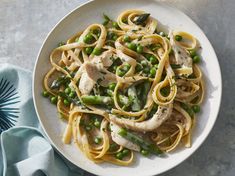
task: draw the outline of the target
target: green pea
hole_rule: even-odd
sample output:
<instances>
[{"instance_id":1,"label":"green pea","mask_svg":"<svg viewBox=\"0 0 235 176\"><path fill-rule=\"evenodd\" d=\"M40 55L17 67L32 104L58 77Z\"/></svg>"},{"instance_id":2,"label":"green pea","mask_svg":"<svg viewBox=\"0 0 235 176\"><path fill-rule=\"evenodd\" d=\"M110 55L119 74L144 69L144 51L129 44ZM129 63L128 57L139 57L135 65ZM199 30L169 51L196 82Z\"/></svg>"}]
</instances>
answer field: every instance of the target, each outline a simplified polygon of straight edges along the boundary
<instances>
[{"instance_id":1,"label":"green pea","mask_svg":"<svg viewBox=\"0 0 235 176\"><path fill-rule=\"evenodd\" d=\"M148 74L150 71L149 67L145 67L143 70L144 73Z\"/></svg>"},{"instance_id":2,"label":"green pea","mask_svg":"<svg viewBox=\"0 0 235 176\"><path fill-rule=\"evenodd\" d=\"M103 140L99 137L96 137L94 140L94 141L96 144L100 144L102 141Z\"/></svg>"},{"instance_id":3,"label":"green pea","mask_svg":"<svg viewBox=\"0 0 235 176\"><path fill-rule=\"evenodd\" d=\"M117 35L113 35L112 40L116 41L118 37Z\"/></svg>"},{"instance_id":4,"label":"green pea","mask_svg":"<svg viewBox=\"0 0 235 176\"><path fill-rule=\"evenodd\" d=\"M181 41L183 39L182 36L178 35L176 35L175 38L176 41Z\"/></svg>"},{"instance_id":5,"label":"green pea","mask_svg":"<svg viewBox=\"0 0 235 176\"><path fill-rule=\"evenodd\" d=\"M167 36L166 35L164 32L160 32L159 35L161 35L163 37Z\"/></svg>"},{"instance_id":6,"label":"green pea","mask_svg":"<svg viewBox=\"0 0 235 176\"><path fill-rule=\"evenodd\" d=\"M192 108L194 112L195 113L201 112L200 111L200 106L196 105L193 105Z\"/></svg>"},{"instance_id":7,"label":"green pea","mask_svg":"<svg viewBox=\"0 0 235 176\"><path fill-rule=\"evenodd\" d=\"M118 76L122 77L122 76L126 75L124 74L126 73L119 68L117 71Z\"/></svg>"},{"instance_id":8,"label":"green pea","mask_svg":"<svg viewBox=\"0 0 235 176\"><path fill-rule=\"evenodd\" d=\"M150 62L153 64L156 64L157 63L157 59L153 54L150 58Z\"/></svg>"},{"instance_id":9,"label":"green pea","mask_svg":"<svg viewBox=\"0 0 235 176\"><path fill-rule=\"evenodd\" d=\"M123 41L126 42L130 42L130 37L126 35L123 37Z\"/></svg>"},{"instance_id":10,"label":"green pea","mask_svg":"<svg viewBox=\"0 0 235 176\"><path fill-rule=\"evenodd\" d=\"M106 92L108 95L112 97L113 95L113 91L109 89L107 89Z\"/></svg>"},{"instance_id":11,"label":"green pea","mask_svg":"<svg viewBox=\"0 0 235 176\"><path fill-rule=\"evenodd\" d=\"M146 60L142 60L141 63L142 66L145 67L149 64L148 63Z\"/></svg>"},{"instance_id":12,"label":"green pea","mask_svg":"<svg viewBox=\"0 0 235 176\"><path fill-rule=\"evenodd\" d=\"M93 128L89 125L88 125L85 127L86 131L89 131Z\"/></svg>"},{"instance_id":13,"label":"green pea","mask_svg":"<svg viewBox=\"0 0 235 176\"><path fill-rule=\"evenodd\" d=\"M84 37L84 40L82 40L86 43L89 43L94 39L92 35L89 33Z\"/></svg>"},{"instance_id":14,"label":"green pea","mask_svg":"<svg viewBox=\"0 0 235 176\"><path fill-rule=\"evenodd\" d=\"M130 68L131 67L130 64L126 63L124 63L126 64L122 67L123 71L127 72Z\"/></svg>"},{"instance_id":15,"label":"green pea","mask_svg":"<svg viewBox=\"0 0 235 176\"><path fill-rule=\"evenodd\" d=\"M127 18L124 18L122 21L122 22L127 24L128 22Z\"/></svg>"},{"instance_id":16,"label":"green pea","mask_svg":"<svg viewBox=\"0 0 235 176\"><path fill-rule=\"evenodd\" d=\"M197 55L196 50L191 50L189 51L191 58L192 58Z\"/></svg>"},{"instance_id":17,"label":"green pea","mask_svg":"<svg viewBox=\"0 0 235 176\"><path fill-rule=\"evenodd\" d=\"M116 155L116 158L120 160L122 160L124 156L123 156L122 152L118 152Z\"/></svg>"},{"instance_id":18,"label":"green pea","mask_svg":"<svg viewBox=\"0 0 235 176\"><path fill-rule=\"evenodd\" d=\"M137 47L135 43L128 43L128 45L127 45L129 49L134 50L132 51L136 51Z\"/></svg>"},{"instance_id":19,"label":"green pea","mask_svg":"<svg viewBox=\"0 0 235 176\"><path fill-rule=\"evenodd\" d=\"M155 68L151 68L150 72L150 76L153 77L156 75L156 69Z\"/></svg>"},{"instance_id":20,"label":"green pea","mask_svg":"<svg viewBox=\"0 0 235 176\"><path fill-rule=\"evenodd\" d=\"M57 97L53 96L53 98L52 96L50 100L52 104L56 104L57 102Z\"/></svg>"},{"instance_id":21,"label":"green pea","mask_svg":"<svg viewBox=\"0 0 235 176\"><path fill-rule=\"evenodd\" d=\"M69 94L70 99L71 98L74 98L76 94L76 92L75 91L71 91Z\"/></svg>"},{"instance_id":22,"label":"green pea","mask_svg":"<svg viewBox=\"0 0 235 176\"><path fill-rule=\"evenodd\" d=\"M91 52L95 55L100 55L102 53L102 49L100 48L94 48L93 52Z\"/></svg>"},{"instance_id":23,"label":"green pea","mask_svg":"<svg viewBox=\"0 0 235 176\"><path fill-rule=\"evenodd\" d=\"M70 94L71 90L71 88L69 87L67 87L64 92L67 94Z\"/></svg>"},{"instance_id":24,"label":"green pea","mask_svg":"<svg viewBox=\"0 0 235 176\"><path fill-rule=\"evenodd\" d=\"M148 53L146 53L145 56L149 61L152 55Z\"/></svg>"},{"instance_id":25,"label":"green pea","mask_svg":"<svg viewBox=\"0 0 235 176\"><path fill-rule=\"evenodd\" d=\"M142 155L146 156L150 153L146 150L142 149L141 152Z\"/></svg>"},{"instance_id":26,"label":"green pea","mask_svg":"<svg viewBox=\"0 0 235 176\"><path fill-rule=\"evenodd\" d=\"M115 87L116 87L116 83L112 83L110 84L109 85L109 89L114 91Z\"/></svg>"},{"instance_id":27,"label":"green pea","mask_svg":"<svg viewBox=\"0 0 235 176\"><path fill-rule=\"evenodd\" d=\"M63 102L65 106L69 106L70 102L66 99L65 98Z\"/></svg>"},{"instance_id":28,"label":"green pea","mask_svg":"<svg viewBox=\"0 0 235 176\"><path fill-rule=\"evenodd\" d=\"M111 145L110 143L109 150L110 152L111 150L111 152L116 150L118 146L116 143L112 143Z\"/></svg>"},{"instance_id":29,"label":"green pea","mask_svg":"<svg viewBox=\"0 0 235 176\"><path fill-rule=\"evenodd\" d=\"M158 69L159 65L157 64L155 64L154 67L156 69Z\"/></svg>"},{"instance_id":30,"label":"green pea","mask_svg":"<svg viewBox=\"0 0 235 176\"><path fill-rule=\"evenodd\" d=\"M136 52L140 54L143 53L143 46L139 45L138 45L136 50L138 51Z\"/></svg>"},{"instance_id":31,"label":"green pea","mask_svg":"<svg viewBox=\"0 0 235 176\"><path fill-rule=\"evenodd\" d=\"M128 155L130 151L127 149L123 149L122 153L125 157L126 156Z\"/></svg>"},{"instance_id":32,"label":"green pea","mask_svg":"<svg viewBox=\"0 0 235 176\"><path fill-rule=\"evenodd\" d=\"M47 91L43 91L42 94L42 96L47 97L49 97L49 92Z\"/></svg>"},{"instance_id":33,"label":"green pea","mask_svg":"<svg viewBox=\"0 0 235 176\"><path fill-rule=\"evenodd\" d=\"M118 66L116 65L113 66L113 71L115 71L115 73Z\"/></svg>"},{"instance_id":34,"label":"green pea","mask_svg":"<svg viewBox=\"0 0 235 176\"><path fill-rule=\"evenodd\" d=\"M119 27L118 23L113 21L112 24L113 27L117 29L119 28Z\"/></svg>"},{"instance_id":35,"label":"green pea","mask_svg":"<svg viewBox=\"0 0 235 176\"><path fill-rule=\"evenodd\" d=\"M85 49L85 53L89 55L92 53L93 49L93 47L88 47L86 48Z\"/></svg>"},{"instance_id":36,"label":"green pea","mask_svg":"<svg viewBox=\"0 0 235 176\"><path fill-rule=\"evenodd\" d=\"M143 66L142 65L138 63L135 68L136 72L140 72L143 68Z\"/></svg>"},{"instance_id":37,"label":"green pea","mask_svg":"<svg viewBox=\"0 0 235 176\"><path fill-rule=\"evenodd\" d=\"M95 121L94 124L95 127L99 128L101 124L99 121Z\"/></svg>"},{"instance_id":38,"label":"green pea","mask_svg":"<svg viewBox=\"0 0 235 176\"><path fill-rule=\"evenodd\" d=\"M193 57L193 62L195 63L199 63L200 61L200 57L197 55Z\"/></svg>"}]
</instances>

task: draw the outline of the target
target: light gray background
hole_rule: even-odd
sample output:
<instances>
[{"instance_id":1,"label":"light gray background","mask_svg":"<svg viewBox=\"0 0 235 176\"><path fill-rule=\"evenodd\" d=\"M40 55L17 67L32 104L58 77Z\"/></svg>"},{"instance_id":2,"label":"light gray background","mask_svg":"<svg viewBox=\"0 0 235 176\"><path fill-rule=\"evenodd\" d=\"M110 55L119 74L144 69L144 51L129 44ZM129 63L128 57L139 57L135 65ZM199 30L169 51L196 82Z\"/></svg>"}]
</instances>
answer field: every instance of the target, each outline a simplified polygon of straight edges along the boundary
<instances>
[{"instance_id":1,"label":"light gray background","mask_svg":"<svg viewBox=\"0 0 235 176\"><path fill-rule=\"evenodd\" d=\"M217 54L222 71L223 83L223 95L221 107L218 119L211 133L204 144L188 159L180 165L173 169L161 175L162 176L235 176L235 112L234 100L235 82L235 0L161 0L172 5L186 13L190 17L201 27L211 42ZM12 63L27 69L32 70L40 47L47 34L56 23L66 14L79 5L88 0L0 0L0 63ZM84 174L87 176L91 174Z\"/></svg>"}]
</instances>

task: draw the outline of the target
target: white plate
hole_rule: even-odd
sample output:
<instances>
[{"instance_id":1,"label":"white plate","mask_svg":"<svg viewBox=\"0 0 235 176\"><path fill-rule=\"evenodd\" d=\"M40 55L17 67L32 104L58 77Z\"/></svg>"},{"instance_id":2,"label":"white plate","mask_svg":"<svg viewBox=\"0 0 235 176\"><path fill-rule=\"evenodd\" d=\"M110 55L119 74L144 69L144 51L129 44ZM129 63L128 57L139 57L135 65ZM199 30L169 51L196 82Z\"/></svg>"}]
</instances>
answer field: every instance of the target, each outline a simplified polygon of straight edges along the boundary
<instances>
[{"instance_id":1,"label":"white plate","mask_svg":"<svg viewBox=\"0 0 235 176\"><path fill-rule=\"evenodd\" d=\"M187 158L201 145L208 135L212 128L216 120L219 109L221 98L222 85L221 80L221 74L220 69L216 55L210 43L200 28L188 17L177 9L152 0L147 1L139 0L134 0L130 1L124 0L113 1L107 0L100 0L98 1L92 1L79 7L70 13L59 22L49 34L44 43L39 54L36 62L34 71L33 92L35 107L41 124L53 146L69 160L76 165L85 170L98 175L107 176L129 176L134 174L136 176L146 176L159 174L176 166ZM182 147L171 153L170 153L168 158L160 158L156 157L146 158L137 154L134 165L127 167L121 167L106 163L102 164L95 164L87 159L74 145L64 145L61 140L61 137L64 131L66 123L61 121L58 117L55 106L51 105L49 101L41 96L42 88L42 79L51 66L49 62L49 54L57 45L60 41L64 41L77 32L86 28L89 24L96 23L100 23L103 21L102 16L103 12L107 14L114 19L116 19L117 15L127 9L141 9L148 12L162 24L174 29L186 31L192 34L199 40L202 47L201 55L203 59L200 65L204 74L206 86L206 93L205 100L201 108L203 112L198 115L196 127L193 133L192 147L187 149Z\"/></svg>"}]
</instances>

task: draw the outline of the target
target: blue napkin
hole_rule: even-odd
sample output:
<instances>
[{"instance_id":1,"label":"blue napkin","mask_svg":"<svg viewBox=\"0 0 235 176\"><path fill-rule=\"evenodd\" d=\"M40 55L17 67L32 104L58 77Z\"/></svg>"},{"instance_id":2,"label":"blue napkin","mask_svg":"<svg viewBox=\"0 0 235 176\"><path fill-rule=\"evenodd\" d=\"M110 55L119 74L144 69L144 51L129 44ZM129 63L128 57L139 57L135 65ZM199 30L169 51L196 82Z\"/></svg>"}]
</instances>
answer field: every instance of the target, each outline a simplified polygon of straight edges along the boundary
<instances>
[{"instance_id":1,"label":"blue napkin","mask_svg":"<svg viewBox=\"0 0 235 176\"><path fill-rule=\"evenodd\" d=\"M7 64L0 65L0 131L1 135L0 146L0 175L7 176L70 176L91 175L70 163L59 154L53 148L43 135L43 131L38 121L33 104L31 85L32 85L31 72L27 71L15 66Z\"/></svg>"}]
</instances>

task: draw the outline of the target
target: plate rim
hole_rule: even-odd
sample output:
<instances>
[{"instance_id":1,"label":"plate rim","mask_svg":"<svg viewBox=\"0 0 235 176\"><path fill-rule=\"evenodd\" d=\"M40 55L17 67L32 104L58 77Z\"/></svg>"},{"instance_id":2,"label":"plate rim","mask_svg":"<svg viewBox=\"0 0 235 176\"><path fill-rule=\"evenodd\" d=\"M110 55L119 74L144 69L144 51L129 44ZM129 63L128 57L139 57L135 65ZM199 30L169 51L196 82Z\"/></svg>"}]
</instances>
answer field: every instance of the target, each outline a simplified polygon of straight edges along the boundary
<instances>
[{"instance_id":1,"label":"plate rim","mask_svg":"<svg viewBox=\"0 0 235 176\"><path fill-rule=\"evenodd\" d=\"M155 2L173 9L175 10L186 18L190 20L193 24L197 26L200 32L211 47L211 50L215 56L216 64L217 67L218 65L218 72L219 78L217 78L218 80L219 87L217 91L219 95L218 100L218 107L215 113L215 115L214 119L207 128L204 132L204 136L202 138L201 142L199 142L197 147L191 152L188 154L182 159L176 161L176 162L165 169L162 169L157 175L161 174L174 168L179 165L185 161L197 151L202 145L205 142L212 130L218 117L221 106L222 95L223 91L222 92L223 86L222 77L220 65L217 55L213 47L213 46L207 37L204 32L198 24L182 11L179 9L166 2L158 1L153 1ZM35 92L36 67L41 53L44 46L47 41L48 38L51 34L57 27L58 25L73 13L78 10L82 7L95 1L96 0L88 0L88 1L81 4L77 6L64 15L52 28L46 36L40 48L35 61L32 77L32 89L33 101L37 117L43 130L43 136L48 140L55 150L61 154L64 158L77 167L87 172L97 175L94 170L88 170L85 168L80 166L74 162L59 149L47 133L39 115L39 113L37 107ZM154 176L152 175L144 174L141 176Z\"/></svg>"}]
</instances>

